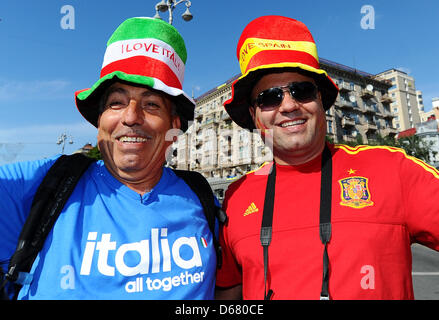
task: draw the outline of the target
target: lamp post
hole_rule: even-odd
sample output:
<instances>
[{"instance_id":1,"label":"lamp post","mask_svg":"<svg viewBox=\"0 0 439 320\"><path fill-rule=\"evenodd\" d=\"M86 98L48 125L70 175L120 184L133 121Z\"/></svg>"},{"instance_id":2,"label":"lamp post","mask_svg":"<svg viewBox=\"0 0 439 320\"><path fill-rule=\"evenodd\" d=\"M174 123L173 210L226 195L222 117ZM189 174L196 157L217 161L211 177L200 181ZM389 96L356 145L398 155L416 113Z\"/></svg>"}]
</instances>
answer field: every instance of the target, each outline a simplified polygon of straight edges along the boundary
<instances>
[{"instance_id":1,"label":"lamp post","mask_svg":"<svg viewBox=\"0 0 439 320\"><path fill-rule=\"evenodd\" d=\"M67 141L67 137L68 138L66 133L62 133L58 139L57 144L60 145L62 144L62 150L61 154L64 154L65 142ZM72 137L70 137L69 144L73 144L73 140Z\"/></svg>"},{"instance_id":2,"label":"lamp post","mask_svg":"<svg viewBox=\"0 0 439 320\"><path fill-rule=\"evenodd\" d=\"M168 21L172 26L173 20L173 12L176 6L183 2L184 2L186 6L186 10L185 11L182 15L183 20L188 21L192 20L193 16L189 10L189 8L191 5L191 1L187 0L178 0L180 1L172 0L161 0L160 2L156 4L155 9L156 7L156 13L154 17L154 18L159 19L161 19L159 12L164 12L169 11L169 17Z\"/></svg>"}]
</instances>

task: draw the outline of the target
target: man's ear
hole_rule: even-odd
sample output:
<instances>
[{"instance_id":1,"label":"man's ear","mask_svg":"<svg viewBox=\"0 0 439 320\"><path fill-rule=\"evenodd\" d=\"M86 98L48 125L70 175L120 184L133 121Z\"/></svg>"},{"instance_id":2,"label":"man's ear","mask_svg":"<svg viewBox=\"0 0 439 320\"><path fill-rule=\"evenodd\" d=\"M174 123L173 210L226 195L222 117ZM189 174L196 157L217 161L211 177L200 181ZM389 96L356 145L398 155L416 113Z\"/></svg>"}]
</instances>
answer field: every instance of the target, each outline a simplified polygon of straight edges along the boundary
<instances>
[{"instance_id":1,"label":"man's ear","mask_svg":"<svg viewBox=\"0 0 439 320\"><path fill-rule=\"evenodd\" d=\"M317 92L317 99L322 107L323 107L322 94L320 90L320 88Z\"/></svg>"},{"instance_id":2,"label":"man's ear","mask_svg":"<svg viewBox=\"0 0 439 320\"><path fill-rule=\"evenodd\" d=\"M173 116L172 122L171 124L173 129L180 129L181 127L181 121L179 116L177 115L175 116Z\"/></svg>"},{"instance_id":3,"label":"man's ear","mask_svg":"<svg viewBox=\"0 0 439 320\"><path fill-rule=\"evenodd\" d=\"M256 123L255 118L255 110L253 106L250 106L249 108L249 112L253 120L253 123Z\"/></svg>"}]
</instances>

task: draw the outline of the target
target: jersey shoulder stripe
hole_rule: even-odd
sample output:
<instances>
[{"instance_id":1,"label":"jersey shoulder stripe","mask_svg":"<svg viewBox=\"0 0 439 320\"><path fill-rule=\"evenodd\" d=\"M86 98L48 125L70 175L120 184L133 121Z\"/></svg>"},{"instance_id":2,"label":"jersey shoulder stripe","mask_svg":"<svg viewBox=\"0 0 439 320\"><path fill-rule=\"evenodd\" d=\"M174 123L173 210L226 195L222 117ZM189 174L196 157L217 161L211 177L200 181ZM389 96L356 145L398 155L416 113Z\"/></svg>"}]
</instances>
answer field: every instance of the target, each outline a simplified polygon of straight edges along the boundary
<instances>
[{"instance_id":1,"label":"jersey shoulder stripe","mask_svg":"<svg viewBox=\"0 0 439 320\"><path fill-rule=\"evenodd\" d=\"M399 153L403 155L407 159L411 161L421 167L426 171L432 174L435 178L439 179L439 171L433 167L429 165L423 161L415 157L407 155L404 149L399 148L395 147L385 146L374 146L360 145L355 147L351 147L346 145L337 144L333 146L336 149L340 149L351 155L355 155L363 151L382 149L380 150L386 150L393 153Z\"/></svg>"}]
</instances>

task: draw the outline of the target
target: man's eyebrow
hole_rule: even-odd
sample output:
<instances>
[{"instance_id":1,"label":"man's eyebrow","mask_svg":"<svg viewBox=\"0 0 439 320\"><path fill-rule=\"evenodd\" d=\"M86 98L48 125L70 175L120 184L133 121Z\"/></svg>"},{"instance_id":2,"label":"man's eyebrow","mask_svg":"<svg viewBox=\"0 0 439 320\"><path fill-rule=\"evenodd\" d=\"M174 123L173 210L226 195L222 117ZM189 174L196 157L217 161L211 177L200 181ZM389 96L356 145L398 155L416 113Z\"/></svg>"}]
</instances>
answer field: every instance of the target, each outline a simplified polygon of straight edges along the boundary
<instances>
[{"instance_id":1,"label":"man's eyebrow","mask_svg":"<svg viewBox=\"0 0 439 320\"><path fill-rule=\"evenodd\" d=\"M107 97L111 95L112 93L116 93L127 94L127 92L124 88L120 87L111 87L113 88L109 88L107 92Z\"/></svg>"},{"instance_id":2,"label":"man's eyebrow","mask_svg":"<svg viewBox=\"0 0 439 320\"><path fill-rule=\"evenodd\" d=\"M111 87L113 88L109 88L107 94L108 96L113 93L129 94L127 93L129 92L122 87ZM143 96L160 96L160 93L157 92L149 89L145 88L145 92L144 90L141 94Z\"/></svg>"},{"instance_id":3,"label":"man's eyebrow","mask_svg":"<svg viewBox=\"0 0 439 320\"><path fill-rule=\"evenodd\" d=\"M142 91L142 96L156 96L160 97L161 95L161 94L155 91L154 91L147 89L143 92Z\"/></svg>"}]
</instances>

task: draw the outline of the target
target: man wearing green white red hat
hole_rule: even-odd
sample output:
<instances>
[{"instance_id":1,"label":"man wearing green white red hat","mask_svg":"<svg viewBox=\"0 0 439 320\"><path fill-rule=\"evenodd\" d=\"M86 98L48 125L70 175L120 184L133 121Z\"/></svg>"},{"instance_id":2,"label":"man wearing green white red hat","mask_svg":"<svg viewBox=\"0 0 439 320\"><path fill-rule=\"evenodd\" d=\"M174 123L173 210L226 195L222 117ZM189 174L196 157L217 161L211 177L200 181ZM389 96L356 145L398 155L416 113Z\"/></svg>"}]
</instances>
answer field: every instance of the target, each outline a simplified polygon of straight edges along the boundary
<instances>
[{"instance_id":1,"label":"man wearing green white red hat","mask_svg":"<svg viewBox=\"0 0 439 320\"><path fill-rule=\"evenodd\" d=\"M272 148L274 161L246 175L229 186L223 203L228 219L220 235L220 243L223 250L223 265L217 275L217 298L274 299L413 299L410 246L414 241L439 251L439 207L435 196L439 191L439 172L434 168L396 148L382 147L333 145L325 142L326 128L325 112L333 105L338 93L338 88L324 70L320 69L315 42L307 27L297 20L279 16L264 16L249 22L238 41L237 55L243 75L232 84L232 98L224 104L227 112L238 125L247 130L257 129L265 143Z\"/></svg>"},{"instance_id":2,"label":"man wearing green white red hat","mask_svg":"<svg viewBox=\"0 0 439 320\"><path fill-rule=\"evenodd\" d=\"M213 299L216 261L213 235L204 211L205 206L187 183L191 184L194 180L183 180L178 173L164 166L167 151L177 131L185 131L193 117L194 103L182 90L184 72L187 55L183 39L174 27L160 20L148 18L132 18L123 22L115 31L108 42L100 78L91 88L76 93L76 104L82 116L98 129L98 144L103 160L92 163L81 176L49 233L30 271L20 269L11 256L17 245L17 240L34 198L39 199L37 188L58 157L33 162L12 164L0 168L1 209L0 224L0 266L5 270L10 259L8 278L22 286L17 299ZM30 241L20 237L17 253ZM63 167L76 167L80 158L75 158ZM213 195L209 198L213 206L215 200Z\"/></svg>"}]
</instances>

